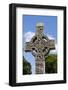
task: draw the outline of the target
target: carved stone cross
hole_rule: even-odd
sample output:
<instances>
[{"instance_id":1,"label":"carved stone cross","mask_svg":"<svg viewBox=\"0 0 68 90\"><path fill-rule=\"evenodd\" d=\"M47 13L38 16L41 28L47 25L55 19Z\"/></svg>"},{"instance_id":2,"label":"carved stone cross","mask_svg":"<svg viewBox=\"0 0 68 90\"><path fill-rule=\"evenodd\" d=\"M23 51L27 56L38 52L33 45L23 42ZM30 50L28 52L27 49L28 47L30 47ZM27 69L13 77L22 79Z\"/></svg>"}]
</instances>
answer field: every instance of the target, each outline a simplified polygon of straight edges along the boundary
<instances>
[{"instance_id":1,"label":"carved stone cross","mask_svg":"<svg viewBox=\"0 0 68 90\"><path fill-rule=\"evenodd\" d=\"M55 44L54 40L49 40L49 38L43 34L43 31L44 27L43 23L37 23L36 28L37 30L35 36L34 35L30 42L26 42L25 51L26 52L31 52L33 56L34 56L36 61L35 62L36 68L35 69L35 73L38 74L45 74L45 58L49 52L51 50L55 49Z\"/></svg>"}]
</instances>

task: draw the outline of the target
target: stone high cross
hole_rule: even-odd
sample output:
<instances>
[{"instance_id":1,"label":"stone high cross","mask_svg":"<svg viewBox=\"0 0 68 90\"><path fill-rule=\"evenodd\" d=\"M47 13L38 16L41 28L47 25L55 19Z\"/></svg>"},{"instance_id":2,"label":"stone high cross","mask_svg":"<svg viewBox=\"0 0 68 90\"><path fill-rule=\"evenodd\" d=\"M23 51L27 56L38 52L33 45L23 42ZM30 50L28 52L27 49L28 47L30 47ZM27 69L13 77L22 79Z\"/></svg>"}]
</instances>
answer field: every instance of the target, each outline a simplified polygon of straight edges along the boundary
<instances>
[{"instance_id":1,"label":"stone high cross","mask_svg":"<svg viewBox=\"0 0 68 90\"><path fill-rule=\"evenodd\" d=\"M45 58L49 52L51 50L55 49L55 44L54 40L49 40L49 38L48 37L44 35L43 31L44 27L43 23L37 23L36 28L37 29L36 32L35 37L34 35L30 42L26 42L25 46L26 44L25 48L25 52L31 52L33 56L34 56L36 61L35 62L36 68L35 69L35 73L38 74L45 74Z\"/></svg>"}]
</instances>

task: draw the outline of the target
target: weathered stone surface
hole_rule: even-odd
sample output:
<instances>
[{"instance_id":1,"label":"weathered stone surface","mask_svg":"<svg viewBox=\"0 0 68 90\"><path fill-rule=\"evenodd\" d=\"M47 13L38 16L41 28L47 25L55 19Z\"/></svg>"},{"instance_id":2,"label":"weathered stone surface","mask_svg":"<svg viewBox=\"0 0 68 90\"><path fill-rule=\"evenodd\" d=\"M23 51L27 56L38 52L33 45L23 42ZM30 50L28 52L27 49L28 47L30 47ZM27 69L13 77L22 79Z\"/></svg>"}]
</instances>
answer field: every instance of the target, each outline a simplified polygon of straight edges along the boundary
<instances>
[{"instance_id":1,"label":"weathered stone surface","mask_svg":"<svg viewBox=\"0 0 68 90\"><path fill-rule=\"evenodd\" d=\"M25 51L26 52L32 52L32 54L35 58L36 59L35 62L36 68L35 69L35 73L38 74L44 74L45 72L45 57L49 52L51 49L55 49L55 44L54 40L49 40L48 37L43 34L43 32L44 24L42 23L38 23L36 26L37 32L36 30L36 35L32 38L30 42L26 42Z\"/></svg>"}]
</instances>

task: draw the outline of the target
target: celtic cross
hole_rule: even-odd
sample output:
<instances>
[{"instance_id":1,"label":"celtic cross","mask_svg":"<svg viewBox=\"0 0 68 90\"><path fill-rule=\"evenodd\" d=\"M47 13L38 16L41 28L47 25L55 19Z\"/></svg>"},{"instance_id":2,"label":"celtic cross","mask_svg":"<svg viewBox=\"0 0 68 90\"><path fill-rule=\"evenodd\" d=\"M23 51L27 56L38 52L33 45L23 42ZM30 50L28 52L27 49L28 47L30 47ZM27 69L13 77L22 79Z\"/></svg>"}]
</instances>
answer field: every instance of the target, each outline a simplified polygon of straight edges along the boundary
<instances>
[{"instance_id":1,"label":"celtic cross","mask_svg":"<svg viewBox=\"0 0 68 90\"><path fill-rule=\"evenodd\" d=\"M25 51L26 52L31 52L32 54L35 58L35 66L36 64L35 73L38 74L45 74L45 58L48 54L50 51L51 50L55 49L55 44L54 40L49 40L49 38L48 37L44 35L43 30L44 30L44 26L43 23L37 23L36 28L37 29L36 32L35 37L34 35L30 42L26 42Z\"/></svg>"}]
</instances>

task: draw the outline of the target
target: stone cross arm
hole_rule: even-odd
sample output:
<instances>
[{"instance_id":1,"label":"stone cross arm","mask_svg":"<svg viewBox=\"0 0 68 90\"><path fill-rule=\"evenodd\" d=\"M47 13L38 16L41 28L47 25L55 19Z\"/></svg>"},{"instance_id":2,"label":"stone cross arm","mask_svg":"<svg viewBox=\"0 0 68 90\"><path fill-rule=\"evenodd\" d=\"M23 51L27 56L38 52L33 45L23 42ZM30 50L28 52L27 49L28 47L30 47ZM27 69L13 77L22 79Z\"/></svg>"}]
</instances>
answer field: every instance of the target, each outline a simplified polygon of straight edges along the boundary
<instances>
[{"instance_id":1,"label":"stone cross arm","mask_svg":"<svg viewBox=\"0 0 68 90\"><path fill-rule=\"evenodd\" d=\"M25 52L31 52L33 47L35 47L34 44L34 42L36 39L37 38L36 35L34 36L33 37L30 42L26 42L25 47Z\"/></svg>"},{"instance_id":2,"label":"stone cross arm","mask_svg":"<svg viewBox=\"0 0 68 90\"><path fill-rule=\"evenodd\" d=\"M53 40L47 40L49 41L42 40L41 42L41 46L42 44L44 48L55 49L55 41Z\"/></svg>"},{"instance_id":3,"label":"stone cross arm","mask_svg":"<svg viewBox=\"0 0 68 90\"><path fill-rule=\"evenodd\" d=\"M55 49L55 41L53 40L49 40L47 43L47 47L49 47L51 49Z\"/></svg>"},{"instance_id":4,"label":"stone cross arm","mask_svg":"<svg viewBox=\"0 0 68 90\"><path fill-rule=\"evenodd\" d=\"M44 45L45 49L46 47L50 49L55 49L55 41L53 40L49 40L46 42L44 41L40 42ZM26 52L31 52L32 48L34 47L34 43L30 42L26 42L25 48L26 46L25 51Z\"/></svg>"},{"instance_id":5,"label":"stone cross arm","mask_svg":"<svg viewBox=\"0 0 68 90\"><path fill-rule=\"evenodd\" d=\"M30 42L26 42L25 48L25 52L31 52L31 51L32 47L31 49L32 45Z\"/></svg>"}]
</instances>

